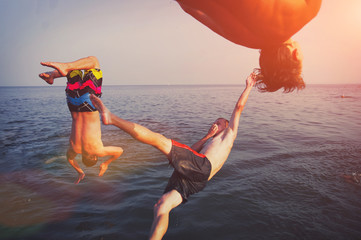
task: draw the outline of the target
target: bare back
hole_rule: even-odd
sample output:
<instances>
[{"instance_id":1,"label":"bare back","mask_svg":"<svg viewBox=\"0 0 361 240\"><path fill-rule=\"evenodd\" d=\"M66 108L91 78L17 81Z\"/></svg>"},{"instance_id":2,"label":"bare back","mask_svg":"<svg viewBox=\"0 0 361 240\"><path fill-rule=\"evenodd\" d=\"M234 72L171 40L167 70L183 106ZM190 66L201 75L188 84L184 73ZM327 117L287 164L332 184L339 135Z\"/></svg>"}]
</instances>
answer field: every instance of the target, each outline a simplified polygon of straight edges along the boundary
<instances>
[{"instance_id":1,"label":"bare back","mask_svg":"<svg viewBox=\"0 0 361 240\"><path fill-rule=\"evenodd\" d=\"M177 0L183 10L223 37L237 44L251 48L259 49L282 43L289 39L314 17L316 16L320 8L321 0L222 0Z\"/></svg>"},{"instance_id":2,"label":"bare back","mask_svg":"<svg viewBox=\"0 0 361 240\"><path fill-rule=\"evenodd\" d=\"M70 143L73 149L76 153L80 154L84 151L90 154L95 154L100 152L103 148L103 144L101 140L101 125L98 111L93 112L71 112L73 120L72 128L72 132L70 138Z\"/></svg>"},{"instance_id":3,"label":"bare back","mask_svg":"<svg viewBox=\"0 0 361 240\"><path fill-rule=\"evenodd\" d=\"M228 127L226 129L213 138L201 149L200 153L204 154L208 159L211 163L212 167L212 170L209 179L211 179L222 167L226 161L228 157L233 146L234 140L235 140L235 136L232 130Z\"/></svg>"}]
</instances>

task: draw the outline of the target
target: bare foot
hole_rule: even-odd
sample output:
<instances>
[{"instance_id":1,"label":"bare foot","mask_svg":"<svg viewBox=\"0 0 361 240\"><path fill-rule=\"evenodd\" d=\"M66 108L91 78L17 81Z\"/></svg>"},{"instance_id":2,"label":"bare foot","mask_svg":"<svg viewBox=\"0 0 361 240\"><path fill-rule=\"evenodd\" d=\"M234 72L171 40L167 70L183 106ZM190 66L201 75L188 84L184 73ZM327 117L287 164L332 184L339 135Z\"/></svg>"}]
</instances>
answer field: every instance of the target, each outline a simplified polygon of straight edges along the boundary
<instances>
[{"instance_id":1,"label":"bare foot","mask_svg":"<svg viewBox=\"0 0 361 240\"><path fill-rule=\"evenodd\" d=\"M55 71L40 73L39 76L41 78L46 82L51 85L52 84L54 83L54 79L57 78L62 77L60 73L59 74L58 70L53 70Z\"/></svg>"},{"instance_id":2,"label":"bare foot","mask_svg":"<svg viewBox=\"0 0 361 240\"><path fill-rule=\"evenodd\" d=\"M66 76L68 74L69 70L67 67L68 65L66 63L54 62L41 62L41 65L53 68L57 70L60 74L62 76Z\"/></svg>"},{"instance_id":3,"label":"bare foot","mask_svg":"<svg viewBox=\"0 0 361 240\"><path fill-rule=\"evenodd\" d=\"M52 85L54 82L54 78L51 73L53 72L45 72L40 74L39 75L40 79L41 78L49 84Z\"/></svg>"},{"instance_id":4,"label":"bare foot","mask_svg":"<svg viewBox=\"0 0 361 240\"><path fill-rule=\"evenodd\" d=\"M106 107L101 100L101 99L92 94L91 93L90 98L91 100L96 109L101 113L102 122L106 125L112 124L111 123L111 113Z\"/></svg>"},{"instance_id":5,"label":"bare foot","mask_svg":"<svg viewBox=\"0 0 361 240\"><path fill-rule=\"evenodd\" d=\"M100 169L99 176L103 176L107 169L108 169L108 165L104 163L103 162L100 166Z\"/></svg>"},{"instance_id":6,"label":"bare foot","mask_svg":"<svg viewBox=\"0 0 361 240\"><path fill-rule=\"evenodd\" d=\"M54 79L57 78L62 77L60 73L56 70L53 70L55 71L46 72L39 74L40 79L41 78L49 84L52 85L54 83Z\"/></svg>"}]
</instances>

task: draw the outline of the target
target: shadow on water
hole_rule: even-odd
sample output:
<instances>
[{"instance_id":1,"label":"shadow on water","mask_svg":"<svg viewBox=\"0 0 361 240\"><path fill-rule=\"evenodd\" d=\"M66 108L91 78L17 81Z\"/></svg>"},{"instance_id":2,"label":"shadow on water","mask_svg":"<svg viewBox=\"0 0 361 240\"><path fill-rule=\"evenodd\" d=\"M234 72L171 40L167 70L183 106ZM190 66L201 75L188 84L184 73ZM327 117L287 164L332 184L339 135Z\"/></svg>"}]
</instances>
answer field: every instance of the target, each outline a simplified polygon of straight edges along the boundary
<instances>
[{"instance_id":1,"label":"shadow on water","mask_svg":"<svg viewBox=\"0 0 361 240\"><path fill-rule=\"evenodd\" d=\"M116 191L113 185L100 180L91 182L91 184L82 184L76 185L68 181L66 182L62 179L41 170L25 170L8 173L2 173L0 176L0 189L1 194L0 203L0 239L6 239L30 237L39 233L47 227L66 221L74 216L78 211L81 204L96 206L99 204L106 207L121 202L122 195L119 190ZM81 221L75 228L82 231L88 227L86 221Z\"/></svg>"}]
</instances>

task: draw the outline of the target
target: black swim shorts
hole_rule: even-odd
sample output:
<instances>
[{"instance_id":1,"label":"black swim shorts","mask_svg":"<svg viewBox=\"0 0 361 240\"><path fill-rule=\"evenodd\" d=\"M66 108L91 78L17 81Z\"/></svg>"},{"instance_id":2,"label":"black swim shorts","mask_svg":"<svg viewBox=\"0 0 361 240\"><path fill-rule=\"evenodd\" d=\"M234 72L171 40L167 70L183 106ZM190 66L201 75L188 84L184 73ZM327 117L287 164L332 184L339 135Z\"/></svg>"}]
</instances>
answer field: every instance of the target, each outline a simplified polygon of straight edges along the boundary
<instances>
[{"instance_id":1,"label":"black swim shorts","mask_svg":"<svg viewBox=\"0 0 361 240\"><path fill-rule=\"evenodd\" d=\"M84 72L84 77L82 71L78 70L74 70L68 73L67 77L68 83L67 81L66 94L68 107L71 112L90 112L97 111L89 97L91 93L99 97L101 96L102 78L102 71L99 69L90 69Z\"/></svg>"},{"instance_id":2,"label":"black swim shorts","mask_svg":"<svg viewBox=\"0 0 361 240\"><path fill-rule=\"evenodd\" d=\"M205 188L207 182L211 172L211 164L205 155L199 153L195 151L189 147L185 145L172 140L172 145L170 163L173 167L174 171L168 182L167 188L166 186L164 193L166 193L172 190L177 190L181 195L183 199L183 203L185 203L190 195L198 192Z\"/></svg>"}]
</instances>

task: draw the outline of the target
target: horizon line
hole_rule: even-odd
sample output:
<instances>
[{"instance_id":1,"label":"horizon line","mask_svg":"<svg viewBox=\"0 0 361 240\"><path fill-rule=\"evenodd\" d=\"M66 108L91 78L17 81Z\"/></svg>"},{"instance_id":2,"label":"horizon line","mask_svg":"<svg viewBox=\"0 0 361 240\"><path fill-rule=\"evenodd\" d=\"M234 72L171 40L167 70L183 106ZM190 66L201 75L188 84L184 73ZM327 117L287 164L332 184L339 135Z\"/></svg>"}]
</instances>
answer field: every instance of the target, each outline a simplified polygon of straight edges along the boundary
<instances>
[{"instance_id":1,"label":"horizon line","mask_svg":"<svg viewBox=\"0 0 361 240\"><path fill-rule=\"evenodd\" d=\"M212 84L203 84L199 83L201 84L105 84L101 86L239 86L246 85L243 83L237 84L233 83L217 84L216 83ZM63 87L67 85L65 85L0 85L0 87ZM309 83L305 85L307 86L308 85L361 85L361 83Z\"/></svg>"}]
</instances>

